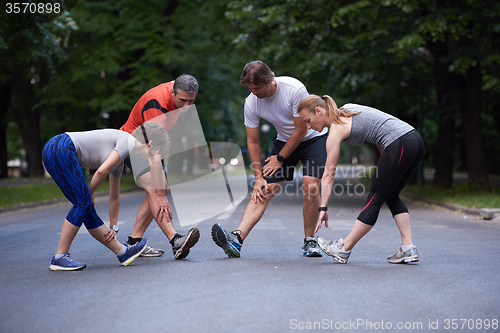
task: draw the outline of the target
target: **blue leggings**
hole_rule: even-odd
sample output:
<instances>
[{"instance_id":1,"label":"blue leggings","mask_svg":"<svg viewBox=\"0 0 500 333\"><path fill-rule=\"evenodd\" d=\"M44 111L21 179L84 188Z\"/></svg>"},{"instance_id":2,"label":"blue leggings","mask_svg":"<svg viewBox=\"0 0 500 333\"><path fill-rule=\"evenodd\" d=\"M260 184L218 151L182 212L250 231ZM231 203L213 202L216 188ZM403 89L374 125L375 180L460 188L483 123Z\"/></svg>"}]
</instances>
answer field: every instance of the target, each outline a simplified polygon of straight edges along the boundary
<instances>
[{"instance_id":1,"label":"blue leggings","mask_svg":"<svg viewBox=\"0 0 500 333\"><path fill-rule=\"evenodd\" d=\"M413 130L398 139L386 148L378 160L366 204L357 219L366 224L373 226L377 219L382 205L386 203L390 210L393 216L403 213L407 213L408 209L401 199L399 195L401 191L406 185L417 168L423 157L424 153L424 145L421 136L417 131Z\"/></svg>"},{"instance_id":2,"label":"blue leggings","mask_svg":"<svg viewBox=\"0 0 500 333\"><path fill-rule=\"evenodd\" d=\"M78 161L77 156L76 149L70 137L65 132L54 137L47 142L42 152L43 163L47 171L52 177L59 187L65 196L73 205L66 218L72 224L79 227L84 223L87 229L94 229L104 224L98 215L93 205L90 191L86 179Z\"/></svg>"}]
</instances>

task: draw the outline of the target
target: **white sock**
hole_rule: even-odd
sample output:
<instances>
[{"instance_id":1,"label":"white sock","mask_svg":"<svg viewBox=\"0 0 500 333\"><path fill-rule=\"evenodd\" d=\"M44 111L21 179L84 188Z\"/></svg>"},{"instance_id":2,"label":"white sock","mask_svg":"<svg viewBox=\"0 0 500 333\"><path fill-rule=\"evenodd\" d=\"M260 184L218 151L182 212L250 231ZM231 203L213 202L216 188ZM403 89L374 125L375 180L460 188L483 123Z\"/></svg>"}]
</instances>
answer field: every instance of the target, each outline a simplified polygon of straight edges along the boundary
<instances>
[{"instance_id":1,"label":"white sock","mask_svg":"<svg viewBox=\"0 0 500 333\"><path fill-rule=\"evenodd\" d=\"M404 251L406 251L412 248L413 246L413 244L409 244L411 245L402 245L403 252Z\"/></svg>"},{"instance_id":2,"label":"white sock","mask_svg":"<svg viewBox=\"0 0 500 333\"><path fill-rule=\"evenodd\" d=\"M125 254L125 253L127 249L128 248L124 245L122 245L122 247L118 253L115 255L120 256L124 254Z\"/></svg>"},{"instance_id":3,"label":"white sock","mask_svg":"<svg viewBox=\"0 0 500 333\"><path fill-rule=\"evenodd\" d=\"M56 260L59 259L67 253L63 253L61 254L55 254L54 257Z\"/></svg>"}]
</instances>

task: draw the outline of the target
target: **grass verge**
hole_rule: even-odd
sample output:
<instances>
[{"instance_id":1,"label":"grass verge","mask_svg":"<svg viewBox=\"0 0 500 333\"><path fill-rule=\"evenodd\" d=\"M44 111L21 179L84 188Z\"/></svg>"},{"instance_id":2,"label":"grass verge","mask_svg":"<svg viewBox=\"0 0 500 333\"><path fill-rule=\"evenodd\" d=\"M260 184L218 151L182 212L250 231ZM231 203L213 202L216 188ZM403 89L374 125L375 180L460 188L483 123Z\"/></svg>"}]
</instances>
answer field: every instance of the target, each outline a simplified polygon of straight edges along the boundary
<instances>
[{"instance_id":1,"label":"grass verge","mask_svg":"<svg viewBox=\"0 0 500 333\"><path fill-rule=\"evenodd\" d=\"M493 187L491 191L486 193L482 192L475 192L470 190L467 184L458 184L449 189L445 189L434 186L430 183L425 183L423 186L409 185L404 188L403 192L438 202L461 205L472 208L500 208L500 187ZM56 184L52 183L40 185L23 185L14 187L0 186L0 207L9 207L22 204L55 200L64 198L64 196ZM121 190L127 189L137 188L133 177L129 175L123 175L121 182ZM108 192L109 188L109 184L107 180L98 188L97 192Z\"/></svg>"},{"instance_id":2,"label":"grass verge","mask_svg":"<svg viewBox=\"0 0 500 333\"><path fill-rule=\"evenodd\" d=\"M500 187L493 187L490 192L482 192L472 191L467 184L461 184L455 185L451 188L445 189L435 186L429 183L425 183L423 186L409 185L404 188L403 193L406 193L421 197L434 201L449 204L454 204L477 209L482 208L500 208Z\"/></svg>"},{"instance_id":3,"label":"grass verge","mask_svg":"<svg viewBox=\"0 0 500 333\"><path fill-rule=\"evenodd\" d=\"M52 183L45 184L10 186L0 186L0 208L9 207L24 204L47 201L65 198L63 194L55 182L50 182ZM120 190L135 188L137 188L133 177L129 176L122 176ZM109 192L109 181L106 179L97 190L96 193Z\"/></svg>"}]
</instances>

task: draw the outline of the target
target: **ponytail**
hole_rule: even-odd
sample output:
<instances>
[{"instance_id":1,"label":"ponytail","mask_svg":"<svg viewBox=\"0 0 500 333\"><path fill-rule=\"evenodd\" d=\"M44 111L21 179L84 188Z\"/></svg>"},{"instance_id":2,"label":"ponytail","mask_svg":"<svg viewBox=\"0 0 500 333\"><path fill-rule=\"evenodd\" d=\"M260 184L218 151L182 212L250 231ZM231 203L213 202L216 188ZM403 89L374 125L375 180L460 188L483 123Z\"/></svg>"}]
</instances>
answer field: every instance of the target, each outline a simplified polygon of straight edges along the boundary
<instances>
[{"instance_id":1,"label":"ponytail","mask_svg":"<svg viewBox=\"0 0 500 333\"><path fill-rule=\"evenodd\" d=\"M334 100L328 95L325 95L321 97L325 102L325 108L327 112L328 117L331 123L338 124L344 124L344 123L340 118L341 114Z\"/></svg>"},{"instance_id":2,"label":"ponytail","mask_svg":"<svg viewBox=\"0 0 500 333\"><path fill-rule=\"evenodd\" d=\"M346 123L340 118L343 117L347 118L359 113L360 112L355 111L351 111L341 108L340 110L337 106L334 100L328 95L324 95L320 96L312 94L304 98L300 103L298 109L299 113L305 109L312 113L316 107L321 107L325 109L330 123L337 124L342 124Z\"/></svg>"}]
</instances>

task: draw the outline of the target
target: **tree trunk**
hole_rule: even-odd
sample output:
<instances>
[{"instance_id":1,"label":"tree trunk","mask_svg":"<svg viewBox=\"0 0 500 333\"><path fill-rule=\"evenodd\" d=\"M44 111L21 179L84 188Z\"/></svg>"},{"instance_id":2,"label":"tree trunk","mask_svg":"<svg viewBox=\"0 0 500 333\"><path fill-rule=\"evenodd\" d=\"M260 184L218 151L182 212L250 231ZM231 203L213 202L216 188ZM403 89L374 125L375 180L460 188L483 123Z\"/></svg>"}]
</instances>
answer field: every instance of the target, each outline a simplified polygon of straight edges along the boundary
<instances>
[{"instance_id":1,"label":"tree trunk","mask_svg":"<svg viewBox=\"0 0 500 333\"><path fill-rule=\"evenodd\" d=\"M182 175L183 173L184 157L185 152L183 151L170 156L169 155L168 162L168 170L167 174L170 175ZM182 147L182 138L178 135L170 135L171 145L177 147ZM168 179L170 185L170 180L173 180L175 184L175 181L172 179Z\"/></svg>"},{"instance_id":2,"label":"tree trunk","mask_svg":"<svg viewBox=\"0 0 500 333\"><path fill-rule=\"evenodd\" d=\"M132 106L130 109L126 111L112 112L109 114L110 116L108 120L108 128L111 128L118 129L125 124L128 119L130 111L131 109L132 111Z\"/></svg>"},{"instance_id":3,"label":"tree trunk","mask_svg":"<svg viewBox=\"0 0 500 333\"><path fill-rule=\"evenodd\" d=\"M454 150L455 152L455 116L453 110L450 106L446 106L442 105L439 112L438 130L437 147L434 153L435 169L435 173L433 181L433 184L446 188L450 188L453 184Z\"/></svg>"},{"instance_id":4,"label":"tree trunk","mask_svg":"<svg viewBox=\"0 0 500 333\"><path fill-rule=\"evenodd\" d=\"M8 178L8 160L7 137L7 111L9 107L11 98L12 84L6 83L1 86L0 91L0 178Z\"/></svg>"},{"instance_id":5,"label":"tree trunk","mask_svg":"<svg viewBox=\"0 0 500 333\"><path fill-rule=\"evenodd\" d=\"M26 118L22 121L18 122L26 153L26 158L28 166L28 177L39 177L44 176L44 171L42 161L42 148L40 138L40 114L36 112L26 112L26 115L21 117Z\"/></svg>"},{"instance_id":6,"label":"tree trunk","mask_svg":"<svg viewBox=\"0 0 500 333\"><path fill-rule=\"evenodd\" d=\"M40 138L40 116L39 112L33 111L33 105L36 100L36 97L32 86L22 82L21 82L14 87L14 92L11 111L16 115L15 120L19 128L26 154L26 159L28 166L28 170L27 175L31 177L44 176L44 171L42 161L41 152L42 150Z\"/></svg>"},{"instance_id":7,"label":"tree trunk","mask_svg":"<svg viewBox=\"0 0 500 333\"><path fill-rule=\"evenodd\" d=\"M489 191L489 183L486 160L484 152L482 128L482 74L478 61L476 66L471 66L467 71L465 76L460 76L455 80L456 84L455 87L459 96L459 101L465 145L469 186L473 189L484 191Z\"/></svg>"},{"instance_id":8,"label":"tree trunk","mask_svg":"<svg viewBox=\"0 0 500 333\"><path fill-rule=\"evenodd\" d=\"M434 58L433 62L437 100L437 105L439 114L437 146L434 152L435 172L433 184L446 188L450 188L453 183L454 151L455 153L455 126L456 112L451 94L451 88L450 86L451 76L448 69L448 64L443 60L447 53L446 44L441 42L429 44L429 48Z\"/></svg>"}]
</instances>

